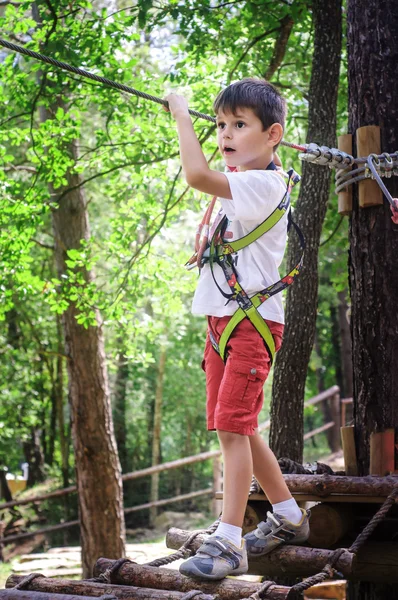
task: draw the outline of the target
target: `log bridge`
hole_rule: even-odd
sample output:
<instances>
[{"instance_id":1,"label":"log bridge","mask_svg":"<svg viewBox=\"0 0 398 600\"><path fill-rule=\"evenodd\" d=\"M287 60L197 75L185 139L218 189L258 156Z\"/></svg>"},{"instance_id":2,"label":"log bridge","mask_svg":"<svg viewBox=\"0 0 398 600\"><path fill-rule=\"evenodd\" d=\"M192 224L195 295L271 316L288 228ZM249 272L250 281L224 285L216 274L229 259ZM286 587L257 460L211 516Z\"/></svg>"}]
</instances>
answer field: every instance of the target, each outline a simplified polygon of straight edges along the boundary
<instances>
[{"instance_id":1,"label":"log bridge","mask_svg":"<svg viewBox=\"0 0 398 600\"><path fill-rule=\"evenodd\" d=\"M202 582L181 575L178 571L149 565L138 565L127 559L115 560L100 558L94 568L95 579L82 581L54 579L35 573L25 576L11 575L6 582L6 590L0 590L0 600L82 600L95 597L105 600L227 600L297 600L304 596L293 587L278 585L271 578L285 576L303 578L319 573L332 558L334 551L331 547L343 547L340 538L348 535L349 547L354 538L348 524L362 514L363 507L376 506L393 495L392 503L396 502L398 486L398 476L376 477L356 477L325 475L285 475L286 482L294 497L299 501L317 502L311 513L318 516L315 520L311 516L311 527L315 532L311 546L282 546L266 556L251 560L249 564L249 573L264 576L268 581L256 583L229 577L219 582ZM333 568L346 580L398 583L398 546L393 539L378 541L377 537L368 541L355 553L344 551L339 557ZM263 493L249 496L246 530L253 529L260 518L258 514L269 502ZM169 548L178 549L192 536L192 532L171 528L167 534L166 543ZM392 508L388 527L392 532L397 528L398 514L396 503ZM204 532L197 535L190 543L189 550L195 552L204 539ZM330 547L315 547L322 543Z\"/></svg>"}]
</instances>

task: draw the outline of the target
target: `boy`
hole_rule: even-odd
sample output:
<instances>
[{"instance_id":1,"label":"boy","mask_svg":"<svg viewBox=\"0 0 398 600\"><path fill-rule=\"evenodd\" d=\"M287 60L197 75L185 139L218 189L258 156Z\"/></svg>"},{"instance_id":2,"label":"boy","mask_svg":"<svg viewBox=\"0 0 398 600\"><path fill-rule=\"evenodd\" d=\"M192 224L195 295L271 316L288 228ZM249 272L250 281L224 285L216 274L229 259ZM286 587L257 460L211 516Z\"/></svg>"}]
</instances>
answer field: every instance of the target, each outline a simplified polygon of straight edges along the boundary
<instances>
[{"instance_id":1,"label":"boy","mask_svg":"<svg viewBox=\"0 0 398 600\"><path fill-rule=\"evenodd\" d=\"M208 580L221 579L228 575L237 575L247 572L247 556L262 556L283 542L302 543L309 537L308 514L297 506L286 485L275 456L257 432L257 418L263 403L263 386L271 366L271 359L263 338L249 319L245 318L234 328L226 346L227 358L225 363L215 349L223 331L238 307L235 299L226 303L225 299L231 291L221 266L205 264L202 269L193 302L193 313L207 315L208 329L203 365L206 375L207 401L207 428L217 431L224 462L223 507L221 521L215 533L208 537L195 556L181 564L180 573ZM286 193L286 184L273 163L274 152L282 139L286 109L284 100L273 86L264 80L244 79L230 85L219 94L214 104L217 121L218 146L228 168L235 171L222 173L209 168L193 128L186 99L173 93L167 97L169 109L177 124L182 165L187 185L218 198L222 206L218 218L225 215L226 228L219 233L225 242L239 239L251 232L277 208ZM287 212L271 229L253 242L232 255L235 272L240 285L250 297L279 279L278 268L282 260L287 240ZM267 520L242 540L242 525L253 472L274 508L272 513L267 513ZM281 294L276 294L259 306L258 311L272 334L276 351L280 347L284 321Z\"/></svg>"}]
</instances>

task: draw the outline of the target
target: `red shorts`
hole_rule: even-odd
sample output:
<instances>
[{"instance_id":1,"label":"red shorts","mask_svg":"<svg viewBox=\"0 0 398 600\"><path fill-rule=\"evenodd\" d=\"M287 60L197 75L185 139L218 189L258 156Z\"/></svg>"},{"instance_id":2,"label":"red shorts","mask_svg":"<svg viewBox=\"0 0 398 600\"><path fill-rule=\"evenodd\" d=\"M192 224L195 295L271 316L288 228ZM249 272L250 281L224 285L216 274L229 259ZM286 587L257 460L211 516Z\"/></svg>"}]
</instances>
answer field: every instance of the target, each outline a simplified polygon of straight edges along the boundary
<instances>
[{"instance_id":1,"label":"red shorts","mask_svg":"<svg viewBox=\"0 0 398 600\"><path fill-rule=\"evenodd\" d=\"M208 431L217 429L247 435L254 435L255 430L258 426L258 415L262 407L264 398L263 387L271 367L270 358L263 339L246 317L234 330L227 345L228 358L225 364L211 344L208 332L202 366L206 374L207 402L206 406ZM208 317L208 325L218 343L224 329L231 317ZM277 351L281 346L284 324L266 320L274 339Z\"/></svg>"}]
</instances>

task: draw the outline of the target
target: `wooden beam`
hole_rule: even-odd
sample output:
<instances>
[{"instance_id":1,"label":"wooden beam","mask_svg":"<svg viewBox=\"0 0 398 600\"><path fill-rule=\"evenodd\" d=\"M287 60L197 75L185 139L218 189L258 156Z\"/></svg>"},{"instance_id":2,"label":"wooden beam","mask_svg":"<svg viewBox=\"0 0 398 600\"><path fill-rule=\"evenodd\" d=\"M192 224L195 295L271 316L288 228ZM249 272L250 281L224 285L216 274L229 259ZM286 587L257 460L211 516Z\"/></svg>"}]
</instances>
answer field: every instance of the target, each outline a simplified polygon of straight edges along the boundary
<instances>
[{"instance_id":1,"label":"wooden beam","mask_svg":"<svg viewBox=\"0 0 398 600\"><path fill-rule=\"evenodd\" d=\"M356 132L357 152L357 157L366 157L372 153L379 155L381 152L380 127L373 125L358 128ZM383 194L377 182L371 179L366 179L359 182L359 204L361 208L364 208L383 204Z\"/></svg>"},{"instance_id":2,"label":"wooden beam","mask_svg":"<svg viewBox=\"0 0 398 600\"><path fill-rule=\"evenodd\" d=\"M395 430L391 428L381 432L372 433L370 437L370 474L384 476L395 472Z\"/></svg>"},{"instance_id":3,"label":"wooden beam","mask_svg":"<svg viewBox=\"0 0 398 600\"><path fill-rule=\"evenodd\" d=\"M352 210L352 185L350 185L338 193L338 213L345 216L351 214ZM351 155L353 151L352 148L352 134L346 134L338 137L338 149L339 149ZM350 164L345 170L348 172L353 169Z\"/></svg>"}]
</instances>

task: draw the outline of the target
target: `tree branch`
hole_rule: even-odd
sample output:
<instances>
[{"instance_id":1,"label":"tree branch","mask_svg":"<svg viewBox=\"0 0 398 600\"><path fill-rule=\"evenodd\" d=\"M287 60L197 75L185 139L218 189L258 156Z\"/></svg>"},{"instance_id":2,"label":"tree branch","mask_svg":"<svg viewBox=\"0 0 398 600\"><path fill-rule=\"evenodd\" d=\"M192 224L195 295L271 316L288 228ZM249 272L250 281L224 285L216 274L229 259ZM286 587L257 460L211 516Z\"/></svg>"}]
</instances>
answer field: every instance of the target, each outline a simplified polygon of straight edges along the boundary
<instances>
[{"instance_id":1,"label":"tree branch","mask_svg":"<svg viewBox=\"0 0 398 600\"><path fill-rule=\"evenodd\" d=\"M251 48L260 41L272 33L279 30L279 27L266 31L265 33L255 37L246 47L243 53L238 60L230 72L228 80L231 81L233 75L238 67L244 59L248 53Z\"/></svg>"},{"instance_id":2,"label":"tree branch","mask_svg":"<svg viewBox=\"0 0 398 600\"><path fill-rule=\"evenodd\" d=\"M3 167L3 171L5 172L22 170L34 173L37 173L37 169L35 167L20 165L12 165L9 167Z\"/></svg>"},{"instance_id":3,"label":"tree branch","mask_svg":"<svg viewBox=\"0 0 398 600\"><path fill-rule=\"evenodd\" d=\"M42 242L33 238L30 238L30 242L31 241L35 243L41 247L54 251L55 250L54 246L49 245Z\"/></svg>"},{"instance_id":4,"label":"tree branch","mask_svg":"<svg viewBox=\"0 0 398 600\"><path fill-rule=\"evenodd\" d=\"M273 54L270 64L264 74L264 78L269 81L273 77L274 73L278 70L282 62L286 52L287 43L294 24L294 21L290 15L286 15L281 21L281 28L278 37L275 42Z\"/></svg>"}]
</instances>

